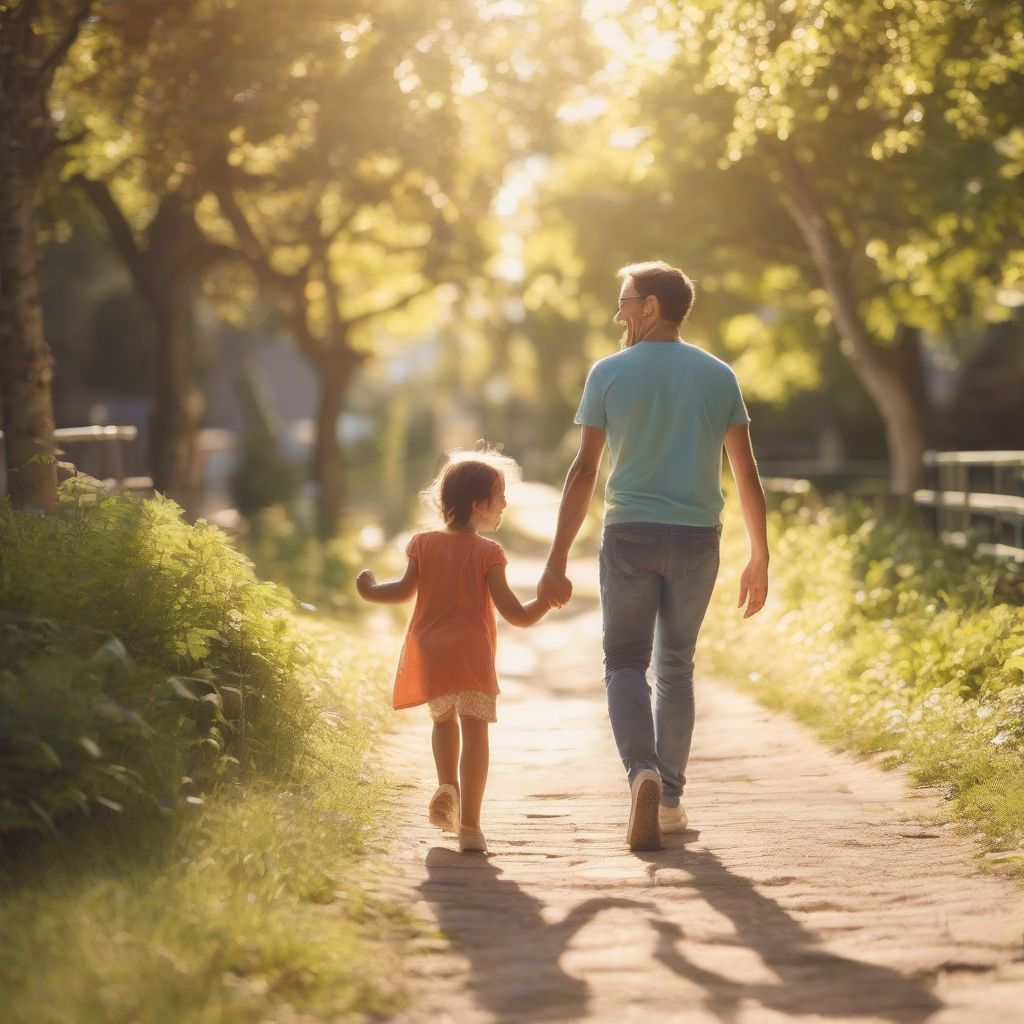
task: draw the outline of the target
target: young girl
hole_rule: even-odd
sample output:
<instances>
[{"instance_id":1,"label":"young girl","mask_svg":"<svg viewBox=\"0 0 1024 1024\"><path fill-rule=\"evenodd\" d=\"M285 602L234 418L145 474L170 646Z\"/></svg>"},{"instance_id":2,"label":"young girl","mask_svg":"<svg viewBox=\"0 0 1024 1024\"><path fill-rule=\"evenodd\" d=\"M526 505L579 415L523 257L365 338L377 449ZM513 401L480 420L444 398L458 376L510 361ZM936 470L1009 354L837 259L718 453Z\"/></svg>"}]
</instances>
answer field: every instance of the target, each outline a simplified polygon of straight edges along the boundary
<instances>
[{"instance_id":1,"label":"young girl","mask_svg":"<svg viewBox=\"0 0 1024 1024\"><path fill-rule=\"evenodd\" d=\"M359 594L368 601L396 604L416 595L416 604L399 660L393 696L395 710L427 703L433 723L432 746L439 785L429 805L430 822L456 834L461 851L486 851L486 842L480 827L480 811L489 765L488 723L496 722L496 697L499 692L495 668L496 634L495 607L510 624L526 627L537 622L551 607L537 598L523 606L508 585L505 573L506 557L501 545L480 535L498 529L505 506L505 475L518 474L516 462L493 451L452 453L440 474L424 494L440 511L445 528L416 534L407 546L408 566L401 580L379 584L370 570L360 572L356 581Z\"/></svg>"}]
</instances>

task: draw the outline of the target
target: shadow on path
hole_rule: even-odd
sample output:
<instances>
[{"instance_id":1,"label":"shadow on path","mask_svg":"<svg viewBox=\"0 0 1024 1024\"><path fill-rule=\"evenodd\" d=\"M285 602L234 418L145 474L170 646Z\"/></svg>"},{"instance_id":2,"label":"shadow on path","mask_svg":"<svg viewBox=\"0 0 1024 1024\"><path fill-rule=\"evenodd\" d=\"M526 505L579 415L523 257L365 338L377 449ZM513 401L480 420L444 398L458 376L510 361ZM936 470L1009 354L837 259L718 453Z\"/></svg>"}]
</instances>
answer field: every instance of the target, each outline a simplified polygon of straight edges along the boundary
<instances>
[{"instance_id":1,"label":"shadow on path","mask_svg":"<svg viewBox=\"0 0 1024 1024\"><path fill-rule=\"evenodd\" d=\"M742 1007L753 1002L780 1013L846 1018L863 1017L907 1024L919 1024L944 1005L925 984L886 967L851 959L820 949L818 936L788 914L778 903L759 892L750 881L729 871L711 851L686 849L696 832L683 835L681 844L669 836L666 851L639 855L647 864L652 883L661 869L683 870L693 878L692 885L709 906L732 922L735 932L734 945L754 951L778 980L774 983L738 982L690 962L677 947L687 936L681 924L662 918L651 919L658 938L654 957L666 967L703 990L708 1009L724 1022L736 1020Z\"/></svg>"},{"instance_id":2,"label":"shadow on path","mask_svg":"<svg viewBox=\"0 0 1024 1024\"><path fill-rule=\"evenodd\" d=\"M782 1014L891 1021L895 1024L920 1024L943 1006L926 985L891 969L821 950L818 937L788 914L778 903L760 893L750 881L729 871L711 851L686 849L696 834L691 832L659 854L641 854L653 886L660 869L683 870L691 878L683 883L733 924L735 936L726 943L755 953L777 981L740 982L691 962L678 946L688 937L680 922L660 916L654 902L615 897L591 898L580 903L561 922L549 924L542 915L544 903L501 875L503 870L486 857L470 857L436 846L426 856L427 877L418 890L433 907L439 926L453 949L466 958L471 969L467 984L477 1004L502 1020L578 1020L586 1016L590 994L588 983L565 972L559 962L574 935L604 909L627 908L646 913L656 937L653 957L672 972L701 990L706 1009L723 1022L735 1021L754 1004ZM651 897L665 897L660 884ZM706 934L694 939L707 947Z\"/></svg>"},{"instance_id":3,"label":"shadow on path","mask_svg":"<svg viewBox=\"0 0 1024 1024\"><path fill-rule=\"evenodd\" d=\"M487 857L471 857L435 846L426 854L427 877L417 890L433 905L438 924L452 948L466 958L470 966L468 985L478 1006L490 1010L500 1021L521 1015L530 1020L579 1020L588 1013L589 985L563 971L559 962L574 934L603 910L624 907L652 911L652 904L621 898L593 898L580 903L560 922L551 925L542 918L543 902L523 891L514 881L500 877L503 871Z\"/></svg>"}]
</instances>

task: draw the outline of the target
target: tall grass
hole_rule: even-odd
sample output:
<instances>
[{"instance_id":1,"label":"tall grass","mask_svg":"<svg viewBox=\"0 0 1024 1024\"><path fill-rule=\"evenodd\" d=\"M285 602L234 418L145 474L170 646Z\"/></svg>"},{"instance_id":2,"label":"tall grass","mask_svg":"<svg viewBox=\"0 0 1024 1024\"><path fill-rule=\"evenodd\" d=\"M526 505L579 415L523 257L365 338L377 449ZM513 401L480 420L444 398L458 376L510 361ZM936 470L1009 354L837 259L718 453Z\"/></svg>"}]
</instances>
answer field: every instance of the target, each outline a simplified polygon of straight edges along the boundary
<instances>
[{"instance_id":1,"label":"tall grass","mask_svg":"<svg viewBox=\"0 0 1024 1024\"><path fill-rule=\"evenodd\" d=\"M993 847L1015 850L1024 845L1024 613L1019 576L1003 565L944 546L909 522L879 522L857 505L816 506L787 501L770 517L772 594L762 614L740 622L734 607L739 576L746 559L745 532L736 518L726 523L722 574L703 633L702 652L716 670L739 679L768 703L793 710L829 738L864 752L885 753L888 765L904 764L921 784L939 786L953 813L983 829Z\"/></svg>"}]
</instances>

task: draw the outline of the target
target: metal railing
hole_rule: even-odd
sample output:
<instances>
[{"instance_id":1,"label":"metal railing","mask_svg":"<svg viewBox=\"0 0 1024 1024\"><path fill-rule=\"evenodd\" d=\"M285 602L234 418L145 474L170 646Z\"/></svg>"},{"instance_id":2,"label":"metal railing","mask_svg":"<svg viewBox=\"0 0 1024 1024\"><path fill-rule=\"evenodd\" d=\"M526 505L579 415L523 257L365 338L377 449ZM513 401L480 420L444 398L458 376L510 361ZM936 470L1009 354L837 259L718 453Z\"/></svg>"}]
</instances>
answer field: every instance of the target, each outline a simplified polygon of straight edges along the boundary
<instances>
[{"instance_id":1,"label":"metal railing","mask_svg":"<svg viewBox=\"0 0 1024 1024\"><path fill-rule=\"evenodd\" d=\"M1024 451L929 451L924 458L932 480L933 488L916 490L914 497L917 506L932 511L936 533L944 542L961 547L969 547L990 555L1024 562Z\"/></svg>"}]
</instances>

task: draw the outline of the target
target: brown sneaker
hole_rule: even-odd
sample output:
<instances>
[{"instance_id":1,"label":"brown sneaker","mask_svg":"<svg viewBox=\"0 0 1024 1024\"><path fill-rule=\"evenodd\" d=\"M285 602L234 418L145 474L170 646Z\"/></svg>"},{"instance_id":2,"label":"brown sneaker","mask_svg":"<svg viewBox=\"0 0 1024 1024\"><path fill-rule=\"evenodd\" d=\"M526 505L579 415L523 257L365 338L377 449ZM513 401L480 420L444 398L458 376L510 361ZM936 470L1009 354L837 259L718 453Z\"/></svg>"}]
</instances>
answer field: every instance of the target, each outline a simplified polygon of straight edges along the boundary
<instances>
[{"instance_id":1,"label":"brown sneaker","mask_svg":"<svg viewBox=\"0 0 1024 1024\"><path fill-rule=\"evenodd\" d=\"M452 833L456 832L458 826L460 813L458 792L452 784L445 784L438 787L430 801L428 814L431 824L444 830Z\"/></svg>"},{"instance_id":2,"label":"brown sneaker","mask_svg":"<svg viewBox=\"0 0 1024 1024\"><path fill-rule=\"evenodd\" d=\"M659 809L661 793L661 781L657 772L649 769L640 772L631 786L631 805L627 833L627 843L631 851L657 851L663 849L661 829L659 821Z\"/></svg>"}]
</instances>

